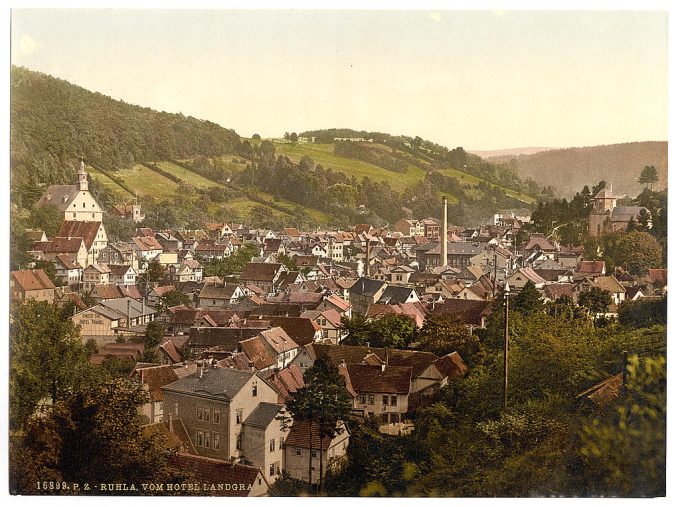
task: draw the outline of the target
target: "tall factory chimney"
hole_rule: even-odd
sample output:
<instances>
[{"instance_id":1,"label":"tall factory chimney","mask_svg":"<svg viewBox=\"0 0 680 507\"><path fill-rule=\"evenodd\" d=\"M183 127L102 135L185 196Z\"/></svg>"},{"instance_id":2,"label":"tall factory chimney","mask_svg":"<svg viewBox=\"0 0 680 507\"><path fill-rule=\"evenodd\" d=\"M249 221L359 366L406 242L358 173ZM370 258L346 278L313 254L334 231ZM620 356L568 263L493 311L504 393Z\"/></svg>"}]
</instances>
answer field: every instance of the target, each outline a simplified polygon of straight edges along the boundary
<instances>
[{"instance_id":1,"label":"tall factory chimney","mask_svg":"<svg viewBox=\"0 0 680 507\"><path fill-rule=\"evenodd\" d=\"M448 253L447 249L448 245L448 228L447 211L448 201L446 196L443 197L442 223L440 229L440 240L441 244L440 261L440 266L445 267L448 263Z\"/></svg>"}]
</instances>

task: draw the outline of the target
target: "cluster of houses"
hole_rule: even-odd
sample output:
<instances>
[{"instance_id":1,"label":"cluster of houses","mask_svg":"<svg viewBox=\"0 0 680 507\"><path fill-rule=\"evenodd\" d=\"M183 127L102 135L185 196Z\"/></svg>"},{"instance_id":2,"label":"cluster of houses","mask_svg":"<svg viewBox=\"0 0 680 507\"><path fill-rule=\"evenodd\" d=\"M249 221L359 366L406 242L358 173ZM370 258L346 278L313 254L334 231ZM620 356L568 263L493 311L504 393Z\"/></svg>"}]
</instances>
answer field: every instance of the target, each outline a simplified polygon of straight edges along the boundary
<instances>
[{"instance_id":1,"label":"cluster of houses","mask_svg":"<svg viewBox=\"0 0 680 507\"><path fill-rule=\"evenodd\" d=\"M478 228L449 227L446 219L400 220L392 230L360 224L349 230L300 231L292 227L278 231L249 228L246 224L207 223L202 230L153 230L140 226L128 242L109 243L102 221L102 210L88 191L87 174L81 162L76 185L51 185L37 205L55 205L65 216L57 236L48 239L42 231L28 231L35 261L51 261L61 282L57 287L41 268L11 272L10 300L18 304L29 299L74 305L73 323L79 325L83 342L94 340L98 349L90 361L100 365L108 356L131 361L131 376L147 388L150 401L139 410L149 432L159 433L182 450L177 463L208 481L218 477L220 483L247 483L247 487L220 494L261 495L284 472L296 479L318 481L321 471L344 456L351 436L344 421L339 421L335 436L321 440L315 426L297 421L284 427L279 420L287 415L286 400L304 385L304 373L320 356L327 356L338 369L352 398L352 419L377 418L384 433L399 434L409 431L409 414L430 401L445 384L465 374L467 368L457 352L441 357L428 352L345 345L342 320L359 314L373 320L388 315L406 315L420 328L429 314L454 314L472 330L484 326L496 294L506 286L516 293L531 281L547 301L566 296L577 301L579 293L598 287L612 294L612 314L624 300L658 296L666 291L666 270L651 270L644 276L634 277L619 269L609 274L603 261L585 259L582 247L561 246L540 234L532 234L524 244L516 245L522 220L506 216ZM208 261L231 256L246 245L254 245L256 254L241 272L228 277L204 276L203 267ZM160 362L142 363L143 337L148 323L162 321L166 334L158 348ZM182 292L189 304L158 306L168 293ZM164 279L153 283L147 275L152 261L163 267ZM128 219L139 222L140 208L121 206Z\"/></svg>"}]
</instances>

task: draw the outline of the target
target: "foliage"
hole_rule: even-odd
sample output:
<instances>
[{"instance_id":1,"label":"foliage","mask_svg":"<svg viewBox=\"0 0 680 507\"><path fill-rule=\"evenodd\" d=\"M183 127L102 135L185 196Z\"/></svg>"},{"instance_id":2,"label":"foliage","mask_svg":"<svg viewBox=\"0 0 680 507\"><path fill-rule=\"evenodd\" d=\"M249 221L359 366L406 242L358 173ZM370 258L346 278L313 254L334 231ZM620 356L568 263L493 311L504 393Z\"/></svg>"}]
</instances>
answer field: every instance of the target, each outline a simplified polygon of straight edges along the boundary
<instances>
[{"instance_id":1,"label":"foliage","mask_svg":"<svg viewBox=\"0 0 680 507\"><path fill-rule=\"evenodd\" d=\"M644 274L648 268L657 268L662 266L662 249L654 237L646 232L636 231L627 233L620 237L612 251L606 252L611 254L617 266L623 266L631 275L637 275Z\"/></svg>"},{"instance_id":2,"label":"foliage","mask_svg":"<svg viewBox=\"0 0 680 507\"><path fill-rule=\"evenodd\" d=\"M517 295L511 298L511 302L510 305L513 311L519 312L524 315L528 315L543 310L543 301L540 292L536 289L534 284L530 281L525 284Z\"/></svg>"},{"instance_id":3,"label":"foliage","mask_svg":"<svg viewBox=\"0 0 680 507\"><path fill-rule=\"evenodd\" d=\"M666 447L666 362L663 356L642 358L634 356L629 359L626 392L621 403L608 413L595 415L585 422L582 428L580 453L583 457L587 494L632 497L665 496Z\"/></svg>"},{"instance_id":4,"label":"foliage","mask_svg":"<svg viewBox=\"0 0 680 507\"><path fill-rule=\"evenodd\" d=\"M659 180L656 168L655 166L646 165L642 170L638 179L639 184L647 185L649 189L653 184L658 182Z\"/></svg>"},{"instance_id":5,"label":"foliage","mask_svg":"<svg viewBox=\"0 0 680 507\"><path fill-rule=\"evenodd\" d=\"M64 219L64 213L59 210L56 206L50 205L46 205L38 207L32 207L28 221L28 227L35 229L43 230L48 237L54 237L57 233Z\"/></svg>"},{"instance_id":6,"label":"foliage","mask_svg":"<svg viewBox=\"0 0 680 507\"><path fill-rule=\"evenodd\" d=\"M578 304L588 310L592 314L599 314L606 313L613 300L610 293L598 287L593 287L588 290L581 292L578 297Z\"/></svg>"},{"instance_id":7,"label":"foliage","mask_svg":"<svg viewBox=\"0 0 680 507\"><path fill-rule=\"evenodd\" d=\"M148 283L152 285L157 284L162 281L165 276L165 269L158 260L154 259L149 262L147 267L146 274L146 279Z\"/></svg>"},{"instance_id":8,"label":"foliage","mask_svg":"<svg viewBox=\"0 0 680 507\"><path fill-rule=\"evenodd\" d=\"M172 290L165 293L158 298L158 303L156 307L157 313L161 314L166 312L168 308L170 308L181 305L192 305L192 300L190 296L178 290Z\"/></svg>"},{"instance_id":9,"label":"foliage","mask_svg":"<svg viewBox=\"0 0 680 507\"><path fill-rule=\"evenodd\" d=\"M87 358L81 342L79 330L70 319L63 320L57 307L46 302L37 302L30 300L21 305L13 316L10 328L10 377L9 388L10 428L19 428L45 399L49 399L51 403L55 403L80 386L87 384L92 379Z\"/></svg>"},{"instance_id":10,"label":"foliage","mask_svg":"<svg viewBox=\"0 0 680 507\"><path fill-rule=\"evenodd\" d=\"M259 255L255 245L249 244L242 247L231 256L220 259L212 259L204 266L204 276L214 276L223 277L238 273L244 269L245 265L251 262L252 258Z\"/></svg>"},{"instance_id":11,"label":"foliage","mask_svg":"<svg viewBox=\"0 0 680 507\"><path fill-rule=\"evenodd\" d=\"M35 262L34 269L39 269L43 270L52 283L57 287L62 286L64 282L61 278L56 276L56 267L54 263L50 261L44 260L40 260Z\"/></svg>"},{"instance_id":12,"label":"foliage","mask_svg":"<svg viewBox=\"0 0 680 507\"><path fill-rule=\"evenodd\" d=\"M621 325L639 328L649 327L657 324L664 325L667 321L667 297L662 298L648 299L640 299L636 301L625 301L620 305L618 313L619 321Z\"/></svg>"},{"instance_id":13,"label":"foliage","mask_svg":"<svg viewBox=\"0 0 680 507\"><path fill-rule=\"evenodd\" d=\"M106 494L94 486L112 483L136 484L139 490L131 493L144 494L141 483L183 482L187 476L170 466L169 461L172 452L165 450L159 436L147 436L139 421L138 406L148 401L148 395L142 386L126 379L118 379L71 394L54 406L51 412L45 417L31 419L24 433L13 438L13 458L10 464L11 489L13 493L35 494L35 482L49 478L84 485L89 484L92 489L90 494ZM82 489L80 493L89 494Z\"/></svg>"},{"instance_id":14,"label":"foliage","mask_svg":"<svg viewBox=\"0 0 680 507\"><path fill-rule=\"evenodd\" d=\"M163 339L165 331L164 325L158 321L153 321L148 323L145 331L144 338L144 343L145 349L153 349L159 345L160 345Z\"/></svg>"},{"instance_id":15,"label":"foliage","mask_svg":"<svg viewBox=\"0 0 680 507\"><path fill-rule=\"evenodd\" d=\"M410 317L403 315L387 315L374 320L367 320L364 316L354 315L351 320L343 317L343 328L348 334L343 343L349 345L369 345L373 347L405 348L413 341L417 333L415 321Z\"/></svg>"},{"instance_id":16,"label":"foliage","mask_svg":"<svg viewBox=\"0 0 680 507\"><path fill-rule=\"evenodd\" d=\"M455 315L449 314L432 314L427 317L418 336L419 350L431 352L439 356L443 356L452 352L458 352L464 360L467 360L476 353L479 347L479 340L476 335L471 334L467 326L460 321Z\"/></svg>"}]
</instances>

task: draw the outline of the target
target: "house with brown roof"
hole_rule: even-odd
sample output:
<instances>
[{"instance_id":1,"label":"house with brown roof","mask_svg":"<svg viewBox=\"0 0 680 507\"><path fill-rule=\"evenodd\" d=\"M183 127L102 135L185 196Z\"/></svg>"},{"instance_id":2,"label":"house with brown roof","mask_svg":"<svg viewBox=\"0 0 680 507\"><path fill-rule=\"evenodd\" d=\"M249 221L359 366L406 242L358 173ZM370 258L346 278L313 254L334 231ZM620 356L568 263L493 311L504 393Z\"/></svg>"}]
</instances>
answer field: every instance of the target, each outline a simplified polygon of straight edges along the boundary
<instances>
[{"instance_id":1,"label":"house with brown roof","mask_svg":"<svg viewBox=\"0 0 680 507\"><path fill-rule=\"evenodd\" d=\"M131 245L140 267L140 271L145 271L148 264L150 262L163 252L163 246L153 237L149 237L145 236L143 237L133 237L131 241Z\"/></svg>"},{"instance_id":2,"label":"house with brown roof","mask_svg":"<svg viewBox=\"0 0 680 507\"><path fill-rule=\"evenodd\" d=\"M536 288L540 289L546 284L546 280L539 275L530 267L524 267L526 268L521 268L507 277L506 281L511 291L518 292L529 282L533 283Z\"/></svg>"},{"instance_id":3,"label":"house with brown roof","mask_svg":"<svg viewBox=\"0 0 680 507\"><path fill-rule=\"evenodd\" d=\"M479 301L459 299L448 299L441 302L435 303L433 307L432 314L450 314L455 316L465 324L469 326L471 330L475 328L484 328L486 320L492 313L492 303L489 301Z\"/></svg>"},{"instance_id":4,"label":"house with brown roof","mask_svg":"<svg viewBox=\"0 0 680 507\"><path fill-rule=\"evenodd\" d=\"M270 486L261 469L251 466L185 453L178 453L170 457L170 463L177 468L186 471L199 482L199 494L203 496L226 497L266 497Z\"/></svg>"},{"instance_id":5,"label":"house with brown roof","mask_svg":"<svg viewBox=\"0 0 680 507\"><path fill-rule=\"evenodd\" d=\"M55 286L42 269L34 270L22 270L10 272L10 301L15 302L22 302L28 300L54 302L55 290Z\"/></svg>"},{"instance_id":6,"label":"house with brown roof","mask_svg":"<svg viewBox=\"0 0 680 507\"><path fill-rule=\"evenodd\" d=\"M102 221L97 221L64 220L62 223L55 237L66 238L82 238L87 252L87 263L96 263L101 252L108 244L108 237Z\"/></svg>"},{"instance_id":7,"label":"house with brown roof","mask_svg":"<svg viewBox=\"0 0 680 507\"><path fill-rule=\"evenodd\" d=\"M85 169L84 161L81 160L76 176L74 184L68 185L50 185L35 205L36 207L53 206L63 213L65 220L90 221L102 222L102 209L89 191L88 175Z\"/></svg>"},{"instance_id":8,"label":"house with brown roof","mask_svg":"<svg viewBox=\"0 0 680 507\"><path fill-rule=\"evenodd\" d=\"M387 364L372 365L368 364L347 364L346 366L349 382L356 395L353 402L353 409L360 411L367 417L379 416L383 423L399 423L409 409L409 396L411 388L412 367L408 366L394 366Z\"/></svg>"},{"instance_id":9,"label":"house with brown roof","mask_svg":"<svg viewBox=\"0 0 680 507\"><path fill-rule=\"evenodd\" d=\"M82 278L82 268L73 255L69 254L60 254L62 255L57 255L54 261L56 276L69 286L75 289L79 287L80 282Z\"/></svg>"},{"instance_id":10,"label":"house with brown roof","mask_svg":"<svg viewBox=\"0 0 680 507\"><path fill-rule=\"evenodd\" d=\"M106 284L110 283L110 275L111 271L107 265L101 265L97 263L88 266L83 272L83 290L88 293L95 285Z\"/></svg>"},{"instance_id":11,"label":"house with brown roof","mask_svg":"<svg viewBox=\"0 0 680 507\"><path fill-rule=\"evenodd\" d=\"M100 264L127 265L131 266L137 271L137 260L131 245L129 243L121 242L116 243L110 243L101 251L97 260Z\"/></svg>"},{"instance_id":12,"label":"house with brown roof","mask_svg":"<svg viewBox=\"0 0 680 507\"><path fill-rule=\"evenodd\" d=\"M321 310L307 310L301 314L301 318L309 318L321 327L322 340L327 340L331 343L336 344L340 343L347 333L343 331L341 320L341 316L335 309Z\"/></svg>"},{"instance_id":13,"label":"house with brown roof","mask_svg":"<svg viewBox=\"0 0 680 507\"><path fill-rule=\"evenodd\" d=\"M604 276L606 273L606 268L605 261L599 260L583 260L579 265L575 273L574 274L574 278L579 279L586 277L593 277Z\"/></svg>"},{"instance_id":14,"label":"house with brown roof","mask_svg":"<svg viewBox=\"0 0 680 507\"><path fill-rule=\"evenodd\" d=\"M240 285L231 283L215 284L210 284L206 283L203 287L199 295L199 306L203 308L208 308L225 307L231 304L237 303L241 299L245 297L245 293Z\"/></svg>"},{"instance_id":15,"label":"house with brown roof","mask_svg":"<svg viewBox=\"0 0 680 507\"><path fill-rule=\"evenodd\" d=\"M253 364L255 368L261 371L274 368L279 369L283 369L290 363L297 353L299 346L281 327L272 327L272 328L260 331L255 337L243 341L239 343L239 350L245 353Z\"/></svg>"},{"instance_id":16,"label":"house with brown roof","mask_svg":"<svg viewBox=\"0 0 680 507\"><path fill-rule=\"evenodd\" d=\"M162 387L178 380L179 378L171 365L164 365L160 366L153 366L137 369L133 372L132 376L141 384L149 396L148 401L137 408L145 423L160 423L163 419L163 394Z\"/></svg>"},{"instance_id":17,"label":"house with brown roof","mask_svg":"<svg viewBox=\"0 0 680 507\"><path fill-rule=\"evenodd\" d=\"M82 268L86 267L88 262L88 252L82 238L64 238L56 237L48 241L34 243L29 254L37 260L46 260L55 262L58 256L63 255L69 255L73 257Z\"/></svg>"},{"instance_id":18,"label":"house with brown roof","mask_svg":"<svg viewBox=\"0 0 680 507\"><path fill-rule=\"evenodd\" d=\"M536 252L540 252L545 256L554 260L559 251L556 245L551 242L541 233L531 233L529 239L522 248L525 259Z\"/></svg>"},{"instance_id":19,"label":"house with brown roof","mask_svg":"<svg viewBox=\"0 0 680 507\"><path fill-rule=\"evenodd\" d=\"M317 423L304 421L295 421L285 441L285 470L292 478L303 481L309 481L310 471L313 483L317 483L320 479L321 470L325 476L329 467L344 456L349 445L350 434L343 421L339 421L333 438L320 438L320 431ZM310 456L311 458L311 471L310 468Z\"/></svg>"},{"instance_id":20,"label":"house with brown roof","mask_svg":"<svg viewBox=\"0 0 680 507\"><path fill-rule=\"evenodd\" d=\"M278 399L278 403L283 404L289 399L291 395L301 388L305 386L305 383L302 372L295 364L289 364L287 367L281 370L271 370L271 376L265 377L276 389L279 395Z\"/></svg>"},{"instance_id":21,"label":"house with brown roof","mask_svg":"<svg viewBox=\"0 0 680 507\"><path fill-rule=\"evenodd\" d=\"M275 285L280 276L286 271L285 267L281 264L277 263L251 263L246 264L239 278L241 284L245 285L252 284L260 288L268 293L273 293Z\"/></svg>"},{"instance_id":22,"label":"house with brown roof","mask_svg":"<svg viewBox=\"0 0 680 507\"><path fill-rule=\"evenodd\" d=\"M123 285L136 285L137 272L131 266L127 265L108 265L109 271L110 271L109 280L111 283Z\"/></svg>"}]
</instances>

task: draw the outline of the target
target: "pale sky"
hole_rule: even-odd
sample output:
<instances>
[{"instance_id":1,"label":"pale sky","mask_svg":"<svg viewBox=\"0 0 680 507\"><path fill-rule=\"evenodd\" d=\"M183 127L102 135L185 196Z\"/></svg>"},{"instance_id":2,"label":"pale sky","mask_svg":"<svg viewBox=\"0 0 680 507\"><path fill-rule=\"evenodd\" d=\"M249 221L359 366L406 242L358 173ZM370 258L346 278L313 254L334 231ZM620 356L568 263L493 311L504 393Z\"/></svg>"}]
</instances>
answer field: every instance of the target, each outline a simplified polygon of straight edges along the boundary
<instances>
[{"instance_id":1,"label":"pale sky","mask_svg":"<svg viewBox=\"0 0 680 507\"><path fill-rule=\"evenodd\" d=\"M532 146L561 147L668 139L667 14L662 12L420 11L312 11L14 10L12 14L12 63L43 72L130 103L213 121L244 136L280 137L286 132L336 127L418 136L451 147L485 150Z\"/></svg>"}]
</instances>

